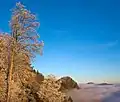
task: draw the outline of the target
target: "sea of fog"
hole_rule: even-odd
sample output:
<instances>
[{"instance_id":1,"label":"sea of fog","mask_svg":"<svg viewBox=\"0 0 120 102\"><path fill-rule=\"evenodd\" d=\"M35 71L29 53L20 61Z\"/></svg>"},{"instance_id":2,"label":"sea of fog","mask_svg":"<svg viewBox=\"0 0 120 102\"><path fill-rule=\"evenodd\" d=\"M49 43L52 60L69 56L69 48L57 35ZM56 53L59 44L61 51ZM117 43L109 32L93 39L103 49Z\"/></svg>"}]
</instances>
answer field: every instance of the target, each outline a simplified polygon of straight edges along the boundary
<instances>
[{"instance_id":1,"label":"sea of fog","mask_svg":"<svg viewBox=\"0 0 120 102\"><path fill-rule=\"evenodd\" d=\"M74 102L120 102L120 84L106 85L90 84L80 84L80 88L79 90L75 89L68 92L68 96L69 94L72 98Z\"/></svg>"}]
</instances>

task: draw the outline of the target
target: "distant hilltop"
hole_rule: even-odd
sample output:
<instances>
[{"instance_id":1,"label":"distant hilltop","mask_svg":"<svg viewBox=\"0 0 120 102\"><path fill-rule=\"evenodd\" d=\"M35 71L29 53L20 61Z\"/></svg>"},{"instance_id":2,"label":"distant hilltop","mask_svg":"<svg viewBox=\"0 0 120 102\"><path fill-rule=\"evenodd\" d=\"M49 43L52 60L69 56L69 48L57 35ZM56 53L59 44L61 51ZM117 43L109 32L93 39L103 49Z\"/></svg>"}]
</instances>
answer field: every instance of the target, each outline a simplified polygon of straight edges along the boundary
<instances>
[{"instance_id":1,"label":"distant hilltop","mask_svg":"<svg viewBox=\"0 0 120 102\"><path fill-rule=\"evenodd\" d=\"M106 83L101 83L99 84L96 85L112 85L114 84Z\"/></svg>"}]
</instances>

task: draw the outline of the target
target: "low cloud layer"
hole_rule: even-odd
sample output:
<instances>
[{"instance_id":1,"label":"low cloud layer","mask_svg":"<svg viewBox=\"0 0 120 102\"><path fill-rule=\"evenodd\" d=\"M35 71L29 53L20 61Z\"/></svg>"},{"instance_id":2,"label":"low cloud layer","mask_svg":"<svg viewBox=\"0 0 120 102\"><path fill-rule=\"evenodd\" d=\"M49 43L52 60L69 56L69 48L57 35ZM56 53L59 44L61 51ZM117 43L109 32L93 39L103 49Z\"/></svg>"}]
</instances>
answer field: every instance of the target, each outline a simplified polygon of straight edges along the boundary
<instances>
[{"instance_id":1,"label":"low cloud layer","mask_svg":"<svg viewBox=\"0 0 120 102\"><path fill-rule=\"evenodd\" d=\"M84 84L79 86L81 86L81 89L79 90L73 90L68 93L72 98L73 98L74 102L120 102L120 86L118 85L119 86L113 85L102 85L104 86L100 85L94 85L94 84L92 85Z\"/></svg>"}]
</instances>

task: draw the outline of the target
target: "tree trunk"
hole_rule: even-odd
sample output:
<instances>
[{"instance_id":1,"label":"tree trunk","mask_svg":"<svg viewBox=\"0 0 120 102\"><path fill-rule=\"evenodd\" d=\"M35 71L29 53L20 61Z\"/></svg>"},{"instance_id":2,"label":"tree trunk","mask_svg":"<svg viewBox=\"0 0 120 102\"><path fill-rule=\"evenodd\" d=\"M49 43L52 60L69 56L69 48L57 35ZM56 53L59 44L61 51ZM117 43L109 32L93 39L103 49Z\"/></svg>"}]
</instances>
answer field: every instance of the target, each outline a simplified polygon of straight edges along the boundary
<instances>
[{"instance_id":1,"label":"tree trunk","mask_svg":"<svg viewBox=\"0 0 120 102\"><path fill-rule=\"evenodd\" d=\"M10 63L10 66L8 70L9 70L8 73L8 84L7 97L7 102L10 102L10 94L11 88L10 90L11 86L12 76L14 63L14 52L12 51Z\"/></svg>"}]
</instances>

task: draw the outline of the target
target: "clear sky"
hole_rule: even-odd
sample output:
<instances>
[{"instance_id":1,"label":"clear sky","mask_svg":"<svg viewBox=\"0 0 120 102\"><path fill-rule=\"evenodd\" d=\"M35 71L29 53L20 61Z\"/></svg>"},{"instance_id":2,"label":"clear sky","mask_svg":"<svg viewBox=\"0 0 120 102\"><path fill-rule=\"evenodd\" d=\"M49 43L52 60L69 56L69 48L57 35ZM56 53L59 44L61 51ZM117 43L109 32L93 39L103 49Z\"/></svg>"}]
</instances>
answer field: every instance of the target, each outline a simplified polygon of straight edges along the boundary
<instances>
[{"instance_id":1,"label":"clear sky","mask_svg":"<svg viewBox=\"0 0 120 102\"><path fill-rule=\"evenodd\" d=\"M120 0L19 0L29 9L36 14L40 22L40 27L39 31L41 38L45 43L44 50L44 56L37 56L33 63L36 69L45 74L54 74L57 76L64 76L68 75L72 77L76 80L80 82L89 82L87 81L102 82L106 81L111 82L120 82ZM9 18L10 20L10 13L9 9L11 9L15 4L17 0L2 0L0 4L0 31L4 31L9 32L8 23Z\"/></svg>"}]
</instances>

